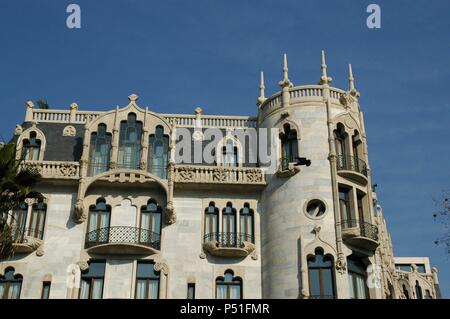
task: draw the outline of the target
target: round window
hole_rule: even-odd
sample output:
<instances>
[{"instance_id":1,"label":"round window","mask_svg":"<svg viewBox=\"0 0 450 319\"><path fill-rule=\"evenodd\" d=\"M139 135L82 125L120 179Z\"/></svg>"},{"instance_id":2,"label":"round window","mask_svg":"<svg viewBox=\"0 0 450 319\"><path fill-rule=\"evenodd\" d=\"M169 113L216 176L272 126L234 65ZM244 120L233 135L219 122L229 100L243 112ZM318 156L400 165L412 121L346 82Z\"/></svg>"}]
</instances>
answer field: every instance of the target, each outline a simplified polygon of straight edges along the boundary
<instances>
[{"instance_id":1,"label":"round window","mask_svg":"<svg viewBox=\"0 0 450 319\"><path fill-rule=\"evenodd\" d=\"M309 201L306 207L306 211L308 215L309 216L313 218L318 218L322 217L325 213L326 211L326 207L325 203L320 200L316 199Z\"/></svg>"}]
</instances>

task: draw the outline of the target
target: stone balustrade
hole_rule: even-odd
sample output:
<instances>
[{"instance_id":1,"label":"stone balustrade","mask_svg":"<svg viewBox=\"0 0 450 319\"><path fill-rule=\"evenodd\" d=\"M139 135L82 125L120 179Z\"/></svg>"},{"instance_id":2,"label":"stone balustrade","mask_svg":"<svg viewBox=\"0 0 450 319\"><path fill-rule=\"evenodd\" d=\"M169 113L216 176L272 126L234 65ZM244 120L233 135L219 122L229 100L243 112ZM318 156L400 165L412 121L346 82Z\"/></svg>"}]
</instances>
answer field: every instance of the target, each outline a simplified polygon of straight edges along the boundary
<instances>
[{"instance_id":1,"label":"stone balustrade","mask_svg":"<svg viewBox=\"0 0 450 319\"><path fill-rule=\"evenodd\" d=\"M185 165L175 165L175 182L180 183L218 184L231 184L262 185L266 184L264 172L259 168L231 167L209 166Z\"/></svg>"},{"instance_id":2,"label":"stone balustrade","mask_svg":"<svg viewBox=\"0 0 450 319\"><path fill-rule=\"evenodd\" d=\"M25 161L21 163L21 167L26 167L37 170L41 174L43 179L79 179L80 175L80 166L78 162L71 162L49 161Z\"/></svg>"}]
</instances>

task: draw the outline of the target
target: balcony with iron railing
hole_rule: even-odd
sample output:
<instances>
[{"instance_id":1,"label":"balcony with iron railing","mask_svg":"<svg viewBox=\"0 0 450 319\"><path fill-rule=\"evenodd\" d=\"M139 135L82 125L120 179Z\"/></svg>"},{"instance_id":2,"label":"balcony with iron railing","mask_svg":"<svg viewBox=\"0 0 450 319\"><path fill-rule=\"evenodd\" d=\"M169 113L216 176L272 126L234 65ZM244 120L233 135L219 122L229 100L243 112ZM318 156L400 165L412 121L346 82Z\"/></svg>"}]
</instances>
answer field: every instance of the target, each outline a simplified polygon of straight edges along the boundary
<instances>
[{"instance_id":1,"label":"balcony with iron railing","mask_svg":"<svg viewBox=\"0 0 450 319\"><path fill-rule=\"evenodd\" d=\"M147 255L159 252L160 248L160 234L151 231L147 229L128 226L112 226L96 229L91 231L86 234L85 243L85 249L89 252L101 254L142 254Z\"/></svg>"},{"instance_id":2,"label":"balcony with iron railing","mask_svg":"<svg viewBox=\"0 0 450 319\"><path fill-rule=\"evenodd\" d=\"M359 158L355 156L338 155L337 160L337 166L338 174L346 178L352 179L356 181L361 184L366 185L368 181L367 177L368 177L367 165L364 161Z\"/></svg>"},{"instance_id":3,"label":"balcony with iron railing","mask_svg":"<svg viewBox=\"0 0 450 319\"><path fill-rule=\"evenodd\" d=\"M342 236L344 240L351 245L372 251L376 249L379 245L379 234L377 226L364 221L358 220L345 220L340 222L341 230L342 228Z\"/></svg>"},{"instance_id":4,"label":"balcony with iron railing","mask_svg":"<svg viewBox=\"0 0 450 319\"><path fill-rule=\"evenodd\" d=\"M38 249L42 245L43 241L43 230L39 229L31 228L26 228L14 226L10 227L11 238L13 242L13 248L15 253L30 253Z\"/></svg>"},{"instance_id":5,"label":"balcony with iron railing","mask_svg":"<svg viewBox=\"0 0 450 319\"><path fill-rule=\"evenodd\" d=\"M215 256L226 257L245 257L254 252L256 248L254 243L254 239L253 235L248 234L244 233L230 232L212 232L214 233L209 233L204 236L204 242L203 246L204 250Z\"/></svg>"}]
</instances>

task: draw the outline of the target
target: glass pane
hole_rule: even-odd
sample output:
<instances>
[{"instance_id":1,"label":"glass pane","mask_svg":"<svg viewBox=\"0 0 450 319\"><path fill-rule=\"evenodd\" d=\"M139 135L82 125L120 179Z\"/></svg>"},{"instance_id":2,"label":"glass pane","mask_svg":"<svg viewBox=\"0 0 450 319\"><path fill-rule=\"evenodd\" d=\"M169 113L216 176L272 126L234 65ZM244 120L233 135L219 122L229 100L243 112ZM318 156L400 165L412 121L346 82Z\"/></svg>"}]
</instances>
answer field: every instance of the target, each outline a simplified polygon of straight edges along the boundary
<instances>
[{"instance_id":1,"label":"glass pane","mask_svg":"<svg viewBox=\"0 0 450 319\"><path fill-rule=\"evenodd\" d=\"M137 278L141 279L144 278L153 278L159 276L155 273L154 268L154 264L152 263L139 262L137 265Z\"/></svg>"},{"instance_id":2,"label":"glass pane","mask_svg":"<svg viewBox=\"0 0 450 319\"><path fill-rule=\"evenodd\" d=\"M3 295L5 291L5 283L0 282L0 299L3 299L4 297Z\"/></svg>"},{"instance_id":3,"label":"glass pane","mask_svg":"<svg viewBox=\"0 0 450 319\"><path fill-rule=\"evenodd\" d=\"M15 282L10 284L8 292L8 299L19 299L20 296L21 282Z\"/></svg>"},{"instance_id":4,"label":"glass pane","mask_svg":"<svg viewBox=\"0 0 450 319\"><path fill-rule=\"evenodd\" d=\"M356 282L357 288L356 286L357 294L357 299L366 299L366 294L365 281L365 277L358 275L355 274Z\"/></svg>"},{"instance_id":5,"label":"glass pane","mask_svg":"<svg viewBox=\"0 0 450 319\"><path fill-rule=\"evenodd\" d=\"M89 299L89 296L90 284L89 280L83 279L81 282L80 295L80 299Z\"/></svg>"},{"instance_id":6,"label":"glass pane","mask_svg":"<svg viewBox=\"0 0 450 319\"><path fill-rule=\"evenodd\" d=\"M44 283L43 286L42 299L49 299L50 289L50 284L48 283Z\"/></svg>"},{"instance_id":7,"label":"glass pane","mask_svg":"<svg viewBox=\"0 0 450 319\"><path fill-rule=\"evenodd\" d=\"M227 287L228 286L224 285L217 284L216 298L219 299L227 299Z\"/></svg>"},{"instance_id":8,"label":"glass pane","mask_svg":"<svg viewBox=\"0 0 450 319\"><path fill-rule=\"evenodd\" d=\"M146 287L146 280L137 280L136 287L136 294L135 298L138 299L145 299Z\"/></svg>"},{"instance_id":9,"label":"glass pane","mask_svg":"<svg viewBox=\"0 0 450 319\"><path fill-rule=\"evenodd\" d=\"M355 293L355 288L353 282L353 277L351 273L348 274L349 291L350 299L354 299L356 298Z\"/></svg>"},{"instance_id":10,"label":"glass pane","mask_svg":"<svg viewBox=\"0 0 450 319\"><path fill-rule=\"evenodd\" d=\"M310 269L309 279L310 281L310 295L313 297L317 297L321 295L320 286L320 270L318 269Z\"/></svg>"},{"instance_id":11,"label":"glass pane","mask_svg":"<svg viewBox=\"0 0 450 319\"><path fill-rule=\"evenodd\" d=\"M159 281L160 280L150 280L149 283L149 294L148 299L158 299Z\"/></svg>"},{"instance_id":12,"label":"glass pane","mask_svg":"<svg viewBox=\"0 0 450 319\"><path fill-rule=\"evenodd\" d=\"M322 294L323 295L327 297L331 297L334 296L333 281L332 276L332 272L331 268L321 269L322 275L322 285L323 289Z\"/></svg>"},{"instance_id":13,"label":"glass pane","mask_svg":"<svg viewBox=\"0 0 450 319\"><path fill-rule=\"evenodd\" d=\"M97 261L93 261L95 262L91 262L89 265L88 271L82 275L84 278L89 277L104 277L105 269L105 262Z\"/></svg>"},{"instance_id":14,"label":"glass pane","mask_svg":"<svg viewBox=\"0 0 450 319\"><path fill-rule=\"evenodd\" d=\"M232 285L228 288L230 288L230 299L239 299L241 298L240 293L240 289L241 289L240 285Z\"/></svg>"},{"instance_id":15,"label":"glass pane","mask_svg":"<svg viewBox=\"0 0 450 319\"><path fill-rule=\"evenodd\" d=\"M102 297L103 283L103 279L93 279L92 295L92 299L101 299Z\"/></svg>"},{"instance_id":16,"label":"glass pane","mask_svg":"<svg viewBox=\"0 0 450 319\"><path fill-rule=\"evenodd\" d=\"M188 284L188 290L187 299L195 299L195 288L194 284Z\"/></svg>"}]
</instances>

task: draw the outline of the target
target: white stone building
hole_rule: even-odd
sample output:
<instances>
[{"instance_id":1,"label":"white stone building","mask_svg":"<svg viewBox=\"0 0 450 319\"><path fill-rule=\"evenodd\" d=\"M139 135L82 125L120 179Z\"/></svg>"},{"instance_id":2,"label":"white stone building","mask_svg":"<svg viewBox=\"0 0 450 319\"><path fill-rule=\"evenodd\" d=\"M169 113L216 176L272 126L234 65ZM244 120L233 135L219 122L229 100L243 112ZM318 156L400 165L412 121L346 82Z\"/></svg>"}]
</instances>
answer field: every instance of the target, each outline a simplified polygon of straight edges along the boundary
<instances>
[{"instance_id":1,"label":"white stone building","mask_svg":"<svg viewBox=\"0 0 450 319\"><path fill-rule=\"evenodd\" d=\"M137 95L131 95L127 106L102 112L80 111L74 102L68 110L36 109L31 102L27 103L25 121L16 127L17 158L25 157L24 165L38 168L44 178L38 190L46 196L43 202L29 201L12 211L7 220L12 224L16 241L14 258L0 262L0 297L41 298L357 298L439 298L437 271L431 268L428 259L401 260L394 258L390 238L372 186L364 119L350 66L348 92L331 86L323 53L322 74L318 85L296 86L289 80L286 55L279 92L266 99L262 73L257 117L204 115L199 107L193 115L159 114L137 105ZM252 144L236 137L236 132L261 131L265 128L278 129L274 139L269 139L265 152L271 155L273 169L261 161L261 152L257 162L250 161ZM224 135L211 144L211 128ZM212 161L196 156L209 150ZM192 149L179 149L181 140Z\"/></svg>"}]
</instances>

